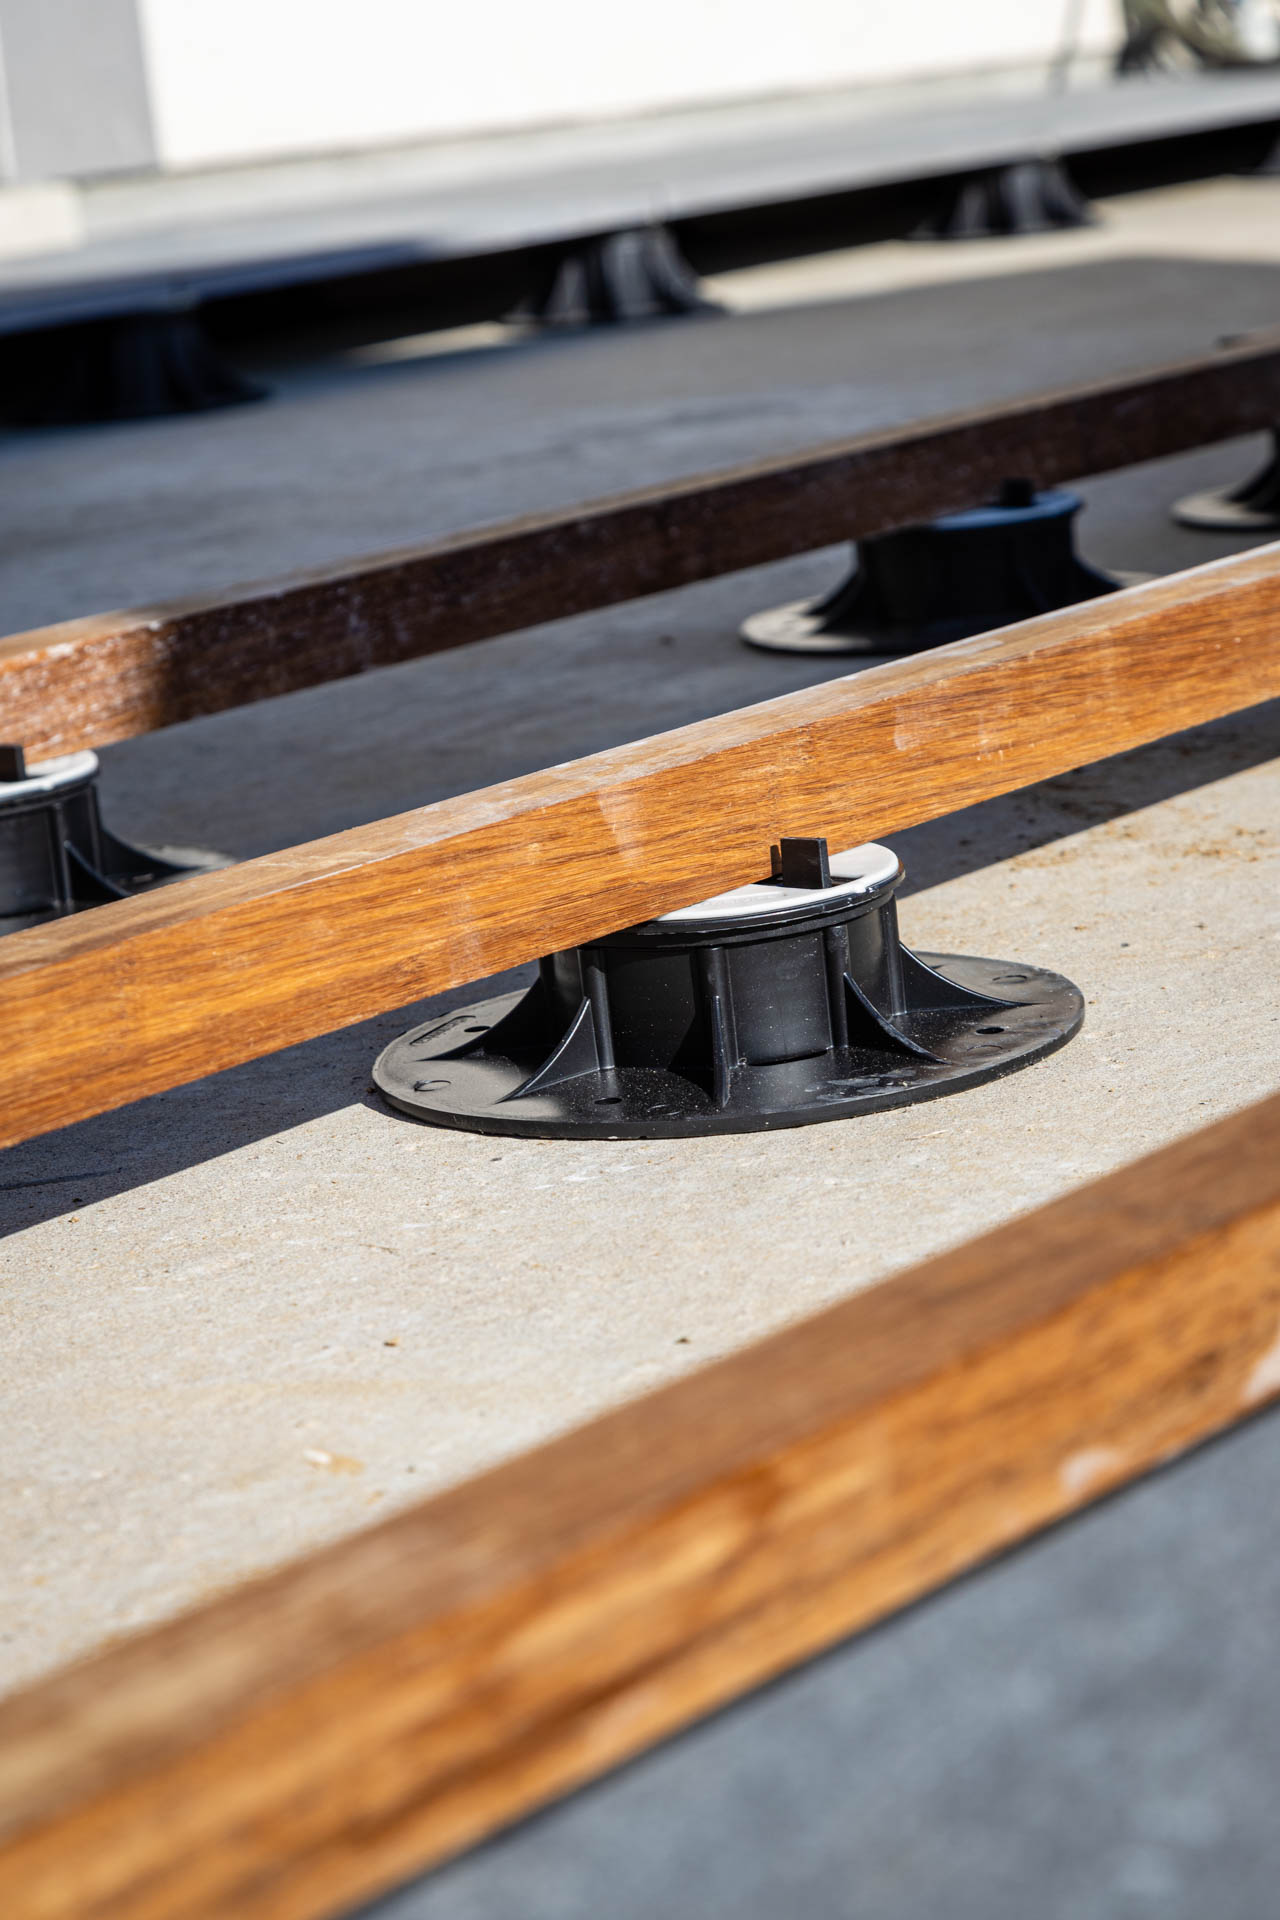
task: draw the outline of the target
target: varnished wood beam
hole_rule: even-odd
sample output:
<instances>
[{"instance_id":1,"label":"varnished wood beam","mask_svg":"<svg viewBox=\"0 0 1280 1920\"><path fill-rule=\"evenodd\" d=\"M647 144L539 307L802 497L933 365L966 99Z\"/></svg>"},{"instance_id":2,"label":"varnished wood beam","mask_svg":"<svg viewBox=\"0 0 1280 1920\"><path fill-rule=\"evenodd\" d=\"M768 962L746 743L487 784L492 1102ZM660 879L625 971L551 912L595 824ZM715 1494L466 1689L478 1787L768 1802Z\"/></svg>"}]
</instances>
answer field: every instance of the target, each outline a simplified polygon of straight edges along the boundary
<instances>
[{"instance_id":1,"label":"varnished wood beam","mask_svg":"<svg viewBox=\"0 0 1280 1920\"><path fill-rule=\"evenodd\" d=\"M304 1561L113 1648L0 1704L0 1913L19 1920L320 1920L441 1858L1238 1419L1280 1390L1280 1099L1273 1099Z\"/></svg>"},{"instance_id":2,"label":"varnished wood beam","mask_svg":"<svg viewBox=\"0 0 1280 1920\"><path fill-rule=\"evenodd\" d=\"M878 836L1280 694L1280 547L1268 548L856 675L4 938L0 953L0 1145L142 1097L634 922L767 871L769 845L781 834L826 834L836 846Z\"/></svg>"},{"instance_id":3,"label":"varnished wood beam","mask_svg":"<svg viewBox=\"0 0 1280 1920\"><path fill-rule=\"evenodd\" d=\"M105 743L184 720L845 540L863 538L983 501L1012 473L1046 484L1106 471L1269 426L1280 417L1280 336L1272 334L1192 360L846 440L805 451L218 595L79 619L0 641L0 737L24 743L29 759Z\"/></svg>"}]
</instances>

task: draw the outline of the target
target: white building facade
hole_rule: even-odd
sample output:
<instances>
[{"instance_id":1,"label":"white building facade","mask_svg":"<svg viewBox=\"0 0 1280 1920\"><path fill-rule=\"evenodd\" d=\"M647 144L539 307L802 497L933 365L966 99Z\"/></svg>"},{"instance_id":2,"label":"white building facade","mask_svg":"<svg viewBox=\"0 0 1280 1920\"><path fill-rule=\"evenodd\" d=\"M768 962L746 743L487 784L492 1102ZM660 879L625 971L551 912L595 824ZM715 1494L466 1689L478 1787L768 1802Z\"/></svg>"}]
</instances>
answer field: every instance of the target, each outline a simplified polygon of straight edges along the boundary
<instances>
[{"instance_id":1,"label":"white building facade","mask_svg":"<svg viewBox=\"0 0 1280 1920\"><path fill-rule=\"evenodd\" d=\"M191 169L651 113L709 104L968 73L1046 71L1067 57L1104 60L1120 39L1120 0L646 0L642 7L599 0L180 0L0 0L0 180L29 183L146 169Z\"/></svg>"}]
</instances>

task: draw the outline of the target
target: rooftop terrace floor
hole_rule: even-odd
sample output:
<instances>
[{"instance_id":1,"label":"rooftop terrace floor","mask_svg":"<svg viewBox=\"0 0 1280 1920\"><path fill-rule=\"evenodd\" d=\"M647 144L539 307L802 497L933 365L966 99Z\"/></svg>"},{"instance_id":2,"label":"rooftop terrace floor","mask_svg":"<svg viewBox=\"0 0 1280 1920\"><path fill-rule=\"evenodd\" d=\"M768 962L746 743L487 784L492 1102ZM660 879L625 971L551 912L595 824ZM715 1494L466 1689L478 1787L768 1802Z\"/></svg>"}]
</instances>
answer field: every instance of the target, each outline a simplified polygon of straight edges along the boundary
<instances>
[{"instance_id":1,"label":"rooftop terrace floor","mask_svg":"<svg viewBox=\"0 0 1280 1920\"><path fill-rule=\"evenodd\" d=\"M898 836L908 871L904 937L921 947L1013 957L1071 976L1088 999L1087 1026L1066 1051L1012 1078L953 1099L814 1129L685 1143L521 1143L424 1129L386 1111L367 1090L374 1051L416 1016L404 1011L14 1149L0 1162L6 1338L0 1684L9 1686L251 1573L308 1549L982 1230L1280 1086L1280 711L1256 710ZM8 437L11 556L0 577L5 628L146 600L1205 347L1216 336L1270 323L1280 303L1279 182L1185 190L1159 252L1079 259L1074 236L984 255L940 248L919 285L864 289L871 251L771 270L773 292L750 313L451 356L277 362L280 396L271 407L92 433ZM104 799L113 826L140 839L204 843L244 857L790 689L840 669L747 652L733 637L751 609L828 585L845 557L804 558L127 742L104 754ZM678 1887L627 1853L607 1810L571 1873L537 1826L411 1895L396 1920L601 1911L591 1860L630 1860L614 1912L651 1913L677 1905ZM1229 550L1230 542L1173 528L1166 506L1176 494L1240 477L1254 443L1207 450L1084 486L1081 546L1100 564L1165 572ZM1010 1903L983 1913L1192 1913L1179 1904L1179 1841L1161 1842L1168 1903L1052 1903L1058 1854L1088 1889L1089 1818L1069 1836L1039 1813L1040 1846L1008 1851ZM1241 1543L1255 1505L1193 1495L1200 1558L1221 1554L1264 1600L1269 1574ZM909 1700L910 1665L896 1664L892 1627L866 1644L848 1685ZM1174 1669L1178 1638L1228 1629L1196 1577L1158 1622ZM1105 1704L1055 1693L1063 1740L1092 1741L1119 1768ZM928 1736L959 1769L983 1710L961 1690ZM901 1788L923 1824L951 1776L940 1759L901 1758ZM1073 1635L1051 1554L1020 1578L1055 1635ZM932 1883L891 1879L859 1911L905 1920ZM1228 1886L1234 1829L1198 1854L1186 1883L1205 1910L1205 1859ZM1032 1765L1009 1714L988 1793ZM748 1911L727 1866L705 1883L704 1912ZM1243 235L1234 258L1205 260L1229 200ZM817 1837L811 1914L853 1911L822 1881ZM1274 1464L1280 1424L1260 1421L1247 1443ZM1186 1766L1210 1765L1225 1734L1213 1721ZM1080 1659L1117 1662L1106 1636L1082 1634ZM746 1816L725 1788L718 1847ZM758 1792L760 1746L734 1776ZM544 1876L520 1907L523 1856Z\"/></svg>"}]
</instances>

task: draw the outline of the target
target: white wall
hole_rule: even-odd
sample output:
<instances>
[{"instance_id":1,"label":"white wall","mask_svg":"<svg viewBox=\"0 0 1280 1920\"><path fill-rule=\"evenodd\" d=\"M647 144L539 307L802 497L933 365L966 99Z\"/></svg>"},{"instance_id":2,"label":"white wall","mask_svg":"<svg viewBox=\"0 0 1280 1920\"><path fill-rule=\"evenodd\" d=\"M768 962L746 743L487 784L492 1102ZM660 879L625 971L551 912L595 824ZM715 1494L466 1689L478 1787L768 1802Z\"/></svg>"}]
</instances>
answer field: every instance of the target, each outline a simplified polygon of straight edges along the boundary
<instances>
[{"instance_id":1,"label":"white wall","mask_svg":"<svg viewBox=\"0 0 1280 1920\"><path fill-rule=\"evenodd\" d=\"M53 176L124 170L148 165L155 155L135 0L0 0L0 178L32 182Z\"/></svg>"},{"instance_id":2,"label":"white wall","mask_svg":"<svg viewBox=\"0 0 1280 1920\"><path fill-rule=\"evenodd\" d=\"M400 141L419 137L614 115L659 107L1047 59L1060 47L1068 21L1080 20L1080 45L1099 51L1115 43L1120 0L315 0L313 0L139 0L161 161L173 165Z\"/></svg>"}]
</instances>

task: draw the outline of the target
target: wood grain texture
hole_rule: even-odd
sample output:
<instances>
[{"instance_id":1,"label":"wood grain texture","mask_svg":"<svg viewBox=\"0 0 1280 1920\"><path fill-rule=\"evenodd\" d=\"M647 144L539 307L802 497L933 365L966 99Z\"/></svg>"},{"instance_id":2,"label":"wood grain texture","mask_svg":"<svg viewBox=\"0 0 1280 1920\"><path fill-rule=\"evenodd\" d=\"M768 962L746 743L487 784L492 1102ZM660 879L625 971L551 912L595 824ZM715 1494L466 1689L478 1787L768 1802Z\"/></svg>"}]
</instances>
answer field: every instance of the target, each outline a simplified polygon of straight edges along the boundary
<instances>
[{"instance_id":1,"label":"wood grain texture","mask_svg":"<svg viewBox=\"0 0 1280 1920\"><path fill-rule=\"evenodd\" d=\"M71 1668L0 1705L0 1911L18 1920L317 1920L444 1856L1233 1421L1280 1391L1280 1099L1273 1099L363 1533Z\"/></svg>"},{"instance_id":2,"label":"wood grain texture","mask_svg":"<svg viewBox=\"0 0 1280 1920\"><path fill-rule=\"evenodd\" d=\"M783 833L824 833L837 846L874 838L1280 693L1280 546L1265 549L840 680L338 835L18 934L0 942L0 1145L82 1118L621 927L767 872L769 845Z\"/></svg>"},{"instance_id":3,"label":"wood grain texture","mask_svg":"<svg viewBox=\"0 0 1280 1920\"><path fill-rule=\"evenodd\" d=\"M412 812L5 938L0 944L0 1145L85 1117L596 936L767 872L769 845L782 834L824 834L837 846L872 838L1280 694L1280 547L1272 547Z\"/></svg>"},{"instance_id":4,"label":"wood grain texture","mask_svg":"<svg viewBox=\"0 0 1280 1920\"><path fill-rule=\"evenodd\" d=\"M101 744L195 717L853 538L862 538L981 502L1012 472L1046 485L1163 456L1272 424L1280 415L1280 335L1266 335L1202 358L839 442L739 468L213 596L79 619L0 641L0 737L25 743L29 759Z\"/></svg>"}]
</instances>

